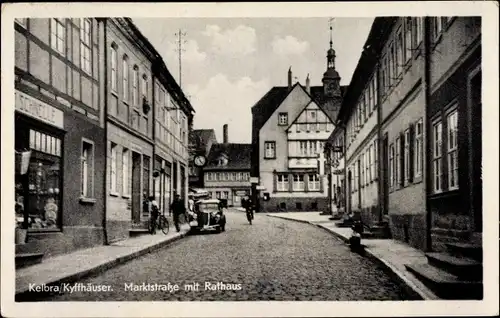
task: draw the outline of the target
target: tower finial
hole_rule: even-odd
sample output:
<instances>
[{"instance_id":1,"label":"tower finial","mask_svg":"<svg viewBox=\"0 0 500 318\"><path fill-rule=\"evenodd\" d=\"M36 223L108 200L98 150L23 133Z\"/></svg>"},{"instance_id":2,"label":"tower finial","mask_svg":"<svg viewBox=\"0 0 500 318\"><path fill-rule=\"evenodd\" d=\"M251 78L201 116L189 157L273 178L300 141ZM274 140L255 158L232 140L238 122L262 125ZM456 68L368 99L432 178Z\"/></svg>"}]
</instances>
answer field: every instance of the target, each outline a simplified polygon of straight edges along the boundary
<instances>
[{"instance_id":1,"label":"tower finial","mask_svg":"<svg viewBox=\"0 0 500 318\"><path fill-rule=\"evenodd\" d=\"M334 48L333 47L332 33L333 31L333 24L334 18L330 18L329 21L330 38L330 49Z\"/></svg>"}]
</instances>

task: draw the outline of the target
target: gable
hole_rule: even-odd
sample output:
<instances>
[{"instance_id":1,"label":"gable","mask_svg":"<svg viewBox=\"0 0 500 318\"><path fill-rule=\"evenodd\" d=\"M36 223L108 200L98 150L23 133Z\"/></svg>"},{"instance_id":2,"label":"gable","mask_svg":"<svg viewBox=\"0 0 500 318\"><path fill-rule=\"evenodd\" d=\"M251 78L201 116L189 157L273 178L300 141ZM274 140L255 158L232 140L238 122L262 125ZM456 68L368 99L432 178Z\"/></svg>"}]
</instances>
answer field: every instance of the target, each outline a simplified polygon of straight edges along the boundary
<instances>
[{"instance_id":1,"label":"gable","mask_svg":"<svg viewBox=\"0 0 500 318\"><path fill-rule=\"evenodd\" d=\"M292 120L296 118L301 111L312 101L310 97L298 83L294 85L287 95L279 104L263 125L259 134L259 135L265 131L267 135L270 131L271 133L280 131L283 132L285 131L288 125L282 126L278 125L278 117L280 113L286 113L288 118L288 123Z\"/></svg>"}]
</instances>

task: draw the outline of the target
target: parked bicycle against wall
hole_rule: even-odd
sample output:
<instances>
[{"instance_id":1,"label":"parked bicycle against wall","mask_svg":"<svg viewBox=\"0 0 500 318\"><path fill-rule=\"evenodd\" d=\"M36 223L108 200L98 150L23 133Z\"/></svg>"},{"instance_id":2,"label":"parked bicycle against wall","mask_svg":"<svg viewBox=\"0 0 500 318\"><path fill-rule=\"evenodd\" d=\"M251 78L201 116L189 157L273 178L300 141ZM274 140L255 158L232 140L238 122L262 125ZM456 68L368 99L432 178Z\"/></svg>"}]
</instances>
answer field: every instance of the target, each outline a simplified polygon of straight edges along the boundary
<instances>
[{"instance_id":1,"label":"parked bicycle against wall","mask_svg":"<svg viewBox=\"0 0 500 318\"><path fill-rule=\"evenodd\" d=\"M160 229L165 235L168 234L169 230L169 222L165 215L164 214L160 215L159 214L159 207L155 200L154 201L154 197L150 196L152 197L149 197L151 214L148 226L149 232L152 234L156 234L156 229Z\"/></svg>"}]
</instances>

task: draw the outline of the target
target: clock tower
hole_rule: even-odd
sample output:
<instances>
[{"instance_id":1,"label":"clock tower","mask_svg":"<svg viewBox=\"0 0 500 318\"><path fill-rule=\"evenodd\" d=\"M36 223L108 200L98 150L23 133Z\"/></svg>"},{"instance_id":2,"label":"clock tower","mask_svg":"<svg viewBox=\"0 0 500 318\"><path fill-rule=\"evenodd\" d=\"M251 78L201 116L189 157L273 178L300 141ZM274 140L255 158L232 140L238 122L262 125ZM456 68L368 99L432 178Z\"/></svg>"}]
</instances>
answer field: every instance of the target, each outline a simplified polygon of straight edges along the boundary
<instances>
[{"instance_id":1,"label":"clock tower","mask_svg":"<svg viewBox=\"0 0 500 318\"><path fill-rule=\"evenodd\" d=\"M323 85L324 99L327 107L337 113L340 109L341 104L342 100L342 95L340 87L340 77L338 73L335 68L335 63L336 53L333 48L332 33L332 25L330 20L330 47L327 53L327 69L322 78Z\"/></svg>"},{"instance_id":2,"label":"clock tower","mask_svg":"<svg viewBox=\"0 0 500 318\"><path fill-rule=\"evenodd\" d=\"M338 73L335 69L335 63L336 53L333 48L332 33L332 26L330 22L330 47L327 53L327 69L323 76L322 83L323 81L324 93L326 98L332 98L334 99L341 98L340 83L340 77Z\"/></svg>"}]
</instances>

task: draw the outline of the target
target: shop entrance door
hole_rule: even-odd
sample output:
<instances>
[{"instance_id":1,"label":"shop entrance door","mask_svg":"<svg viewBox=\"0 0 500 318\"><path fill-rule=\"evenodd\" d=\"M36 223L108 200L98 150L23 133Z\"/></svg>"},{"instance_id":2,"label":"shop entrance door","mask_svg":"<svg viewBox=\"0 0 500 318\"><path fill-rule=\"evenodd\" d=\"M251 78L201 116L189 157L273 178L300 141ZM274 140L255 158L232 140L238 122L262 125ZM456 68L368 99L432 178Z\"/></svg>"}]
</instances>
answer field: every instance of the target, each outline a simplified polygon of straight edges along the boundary
<instances>
[{"instance_id":1,"label":"shop entrance door","mask_svg":"<svg viewBox=\"0 0 500 318\"><path fill-rule=\"evenodd\" d=\"M132 154L132 222L136 224L140 223L141 217L141 205L142 207L141 200L141 154L134 152Z\"/></svg>"}]
</instances>

